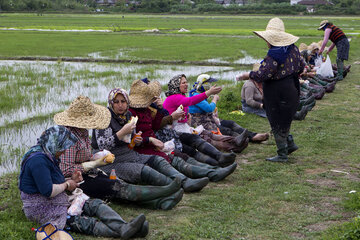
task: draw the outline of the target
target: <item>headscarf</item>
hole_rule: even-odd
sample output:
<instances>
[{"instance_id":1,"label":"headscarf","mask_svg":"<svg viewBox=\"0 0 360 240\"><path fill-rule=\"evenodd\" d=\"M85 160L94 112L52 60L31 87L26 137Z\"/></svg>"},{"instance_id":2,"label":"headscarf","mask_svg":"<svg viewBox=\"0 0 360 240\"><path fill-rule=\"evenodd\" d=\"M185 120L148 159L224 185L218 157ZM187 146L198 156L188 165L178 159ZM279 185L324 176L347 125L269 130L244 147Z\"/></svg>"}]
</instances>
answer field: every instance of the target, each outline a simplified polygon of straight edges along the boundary
<instances>
[{"instance_id":1,"label":"headscarf","mask_svg":"<svg viewBox=\"0 0 360 240\"><path fill-rule=\"evenodd\" d=\"M186 77L184 74L180 74L175 76L170 80L168 84L168 88L169 90L164 94L168 97L175 94L182 94L180 90L180 86L181 78L183 77L187 78Z\"/></svg>"},{"instance_id":2,"label":"headscarf","mask_svg":"<svg viewBox=\"0 0 360 240\"><path fill-rule=\"evenodd\" d=\"M268 52L267 55L271 57L277 62L280 64L283 64L287 58L290 52L291 48L292 45L293 47L293 44L290 45L281 47L279 47L271 46L271 47Z\"/></svg>"},{"instance_id":3,"label":"headscarf","mask_svg":"<svg viewBox=\"0 0 360 240\"><path fill-rule=\"evenodd\" d=\"M130 105L129 96L126 91L126 90L119 88L115 88L111 90L108 96L108 107L110 110L112 117L115 117L118 122L123 125L127 123L129 119L127 119L129 114L126 113L128 113L129 105ZM123 115L119 115L115 114L112 104L113 104L113 100L115 99L118 94L121 94L124 98L127 103L127 108Z\"/></svg>"},{"instance_id":4,"label":"headscarf","mask_svg":"<svg viewBox=\"0 0 360 240\"><path fill-rule=\"evenodd\" d=\"M55 155L58 152L64 151L72 146L78 141L77 137L70 132L67 128L63 126L56 125L44 131L41 136L37 140L37 145L31 147L29 151L24 155L22 159L22 163L33 153L37 152L41 152L47 155L55 164L59 164L59 159L56 159Z\"/></svg>"}]
</instances>

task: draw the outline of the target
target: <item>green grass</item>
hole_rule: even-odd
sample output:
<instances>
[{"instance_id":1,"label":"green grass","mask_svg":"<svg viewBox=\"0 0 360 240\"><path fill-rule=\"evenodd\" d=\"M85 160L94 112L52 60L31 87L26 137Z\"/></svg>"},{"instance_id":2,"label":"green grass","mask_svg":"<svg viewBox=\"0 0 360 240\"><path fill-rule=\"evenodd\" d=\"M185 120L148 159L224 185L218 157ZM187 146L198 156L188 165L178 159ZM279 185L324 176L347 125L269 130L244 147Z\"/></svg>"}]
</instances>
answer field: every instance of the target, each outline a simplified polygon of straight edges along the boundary
<instances>
[{"instance_id":1,"label":"green grass","mask_svg":"<svg viewBox=\"0 0 360 240\"><path fill-rule=\"evenodd\" d=\"M359 220L354 218L359 212L359 194L349 195L350 190L359 191L359 126L360 110L358 102L360 65L353 65L347 77L336 85L335 91L316 103L315 108L309 113L304 121L295 121L292 125L292 132L299 149L290 156L290 162L286 164L268 163L264 159L275 154L274 138L263 144L251 144L237 158L240 167L224 181L210 184L199 193L185 194L183 200L171 211L150 210L128 204L111 204L127 221L143 212L151 224L148 239L355 239L359 231ZM242 57L241 49L254 57L261 58L266 54L266 46L261 39L229 36L225 31L236 32L240 28L244 33L256 29L264 29L269 16L237 17L216 16L216 21L209 16L196 16L126 15L124 19L133 18L132 28L146 26L146 19L176 28L180 18L185 18L184 28L191 24L199 29L212 29L214 36L190 34L158 35L126 33L58 33L1 31L0 55L4 57L21 56L60 56L83 57L89 53L103 51L113 57L109 52L121 49L130 49L128 58L194 61L220 57L232 59ZM118 73L114 71L97 72L92 69L78 70L63 67L63 73L54 77L34 70L18 71L11 69L1 69L0 84L6 83L13 84L13 89L0 92L1 103L9 97L7 106L14 102L19 94L10 94L16 87L29 89L27 94L36 95L51 86L61 85L60 91L69 82L84 79L89 82L83 87L96 89L105 84L110 87L118 82L110 77L117 76L131 82L136 76L149 74L156 78L156 70L162 67L150 65L127 73ZM33 239L33 234L30 229L38 225L27 220L21 210L21 203L17 186L17 173L4 176L0 181L0 239ZM242 117L228 113L239 108L241 83L224 90L220 95L219 110L221 118L234 120L250 130L260 132L268 132L270 128L267 120L248 114ZM46 25L84 27L98 22L100 29L108 19L122 19L121 16L61 15L48 15ZM18 27L39 26L46 22L33 23L30 15L1 14L0 25ZM316 26L322 17L284 17L286 27L295 32L302 32L299 22ZM350 64L360 60L360 48L358 37L354 36L351 41ZM299 42L309 43L320 40L319 32L304 31ZM356 19L338 17L333 22L353 26L355 32L360 30ZM16 128L28 121L42 121L42 116L7 125L8 128ZM103 239L77 234L73 234L76 239ZM180 71L181 66L171 67L174 72ZM14 154L21 156L19 149L13 149ZM190 83L195 80L195 76L189 74ZM43 78L49 79L49 85L44 85ZM5 108L0 110L1 114L8 114ZM331 170L340 170L348 173L338 173ZM97 84L89 79L99 80ZM72 20L68 22L64 17L68 17ZM335 60L335 52L330 56ZM241 27L236 21L242 22ZM224 81L219 84L228 84Z\"/></svg>"}]
</instances>

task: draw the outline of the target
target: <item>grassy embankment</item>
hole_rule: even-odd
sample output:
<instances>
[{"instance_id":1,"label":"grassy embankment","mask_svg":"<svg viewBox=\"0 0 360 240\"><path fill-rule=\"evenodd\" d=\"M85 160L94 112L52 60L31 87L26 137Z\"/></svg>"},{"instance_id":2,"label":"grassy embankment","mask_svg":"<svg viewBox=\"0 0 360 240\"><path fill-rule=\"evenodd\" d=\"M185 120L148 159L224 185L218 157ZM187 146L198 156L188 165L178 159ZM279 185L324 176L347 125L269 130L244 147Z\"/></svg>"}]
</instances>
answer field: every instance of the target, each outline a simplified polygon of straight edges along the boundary
<instances>
[{"instance_id":1,"label":"grassy embankment","mask_svg":"<svg viewBox=\"0 0 360 240\"><path fill-rule=\"evenodd\" d=\"M348 195L349 190L359 190L359 138L360 127L358 122L360 110L358 104L360 83L358 77L360 73L360 65L353 65L350 73L344 81L338 83L334 92L325 96L308 115L304 121L293 122L292 132L300 149L291 156L289 164L274 164L263 161L265 157L274 154L275 147L273 139L264 144L251 144L237 159L239 166L238 170L223 182L211 184L199 193L185 195L182 202L174 209L168 212L143 209L132 205L112 205L127 220L141 212L145 213L150 223L151 229L148 239L314 239L319 238L338 239L345 234L341 231L329 230L323 233L328 227L336 226L356 216L358 195ZM241 49L254 57L261 58L266 52L266 47L262 40L253 37L248 39L232 37L177 35L173 36L130 34L7 32L0 32L2 41L0 48L0 56L69 56L74 57L85 56L92 52L133 48L127 55L134 58L173 60L180 58L189 61L223 57L230 60L242 57ZM33 238L30 228L38 225L27 220L21 211L21 203L16 185L17 174L11 174L1 179L0 192L0 239L29 239ZM248 114L242 117L227 114L240 106L240 84L222 92L219 105L221 118L232 119L251 130L261 132L270 130L267 121ZM312 30L308 35L297 26L309 20L303 18L286 19L286 26L293 34L302 32L300 42L309 43L320 38L320 33ZM267 21L262 17L246 17L245 23L241 31L246 35L254 29L263 29ZM349 63L360 60L359 39L353 36ZM0 93L1 102L22 104L25 100L18 101L18 94L14 94L9 100L5 101L10 89ZM210 26L208 33L224 34L226 28L217 28L209 17L202 21ZM76 239L96 239L84 235L74 234ZM311 19L311 26L317 26L319 19ZM349 19L336 19L335 23L345 21L354 25ZM236 24L236 18L231 21L224 21L226 25ZM148 28L144 20L143 28ZM6 83L7 79L1 78L2 82ZM360 31L358 25L354 31ZM347 173L336 172L332 170L342 171ZM231 34L237 34L235 29Z\"/></svg>"}]
</instances>

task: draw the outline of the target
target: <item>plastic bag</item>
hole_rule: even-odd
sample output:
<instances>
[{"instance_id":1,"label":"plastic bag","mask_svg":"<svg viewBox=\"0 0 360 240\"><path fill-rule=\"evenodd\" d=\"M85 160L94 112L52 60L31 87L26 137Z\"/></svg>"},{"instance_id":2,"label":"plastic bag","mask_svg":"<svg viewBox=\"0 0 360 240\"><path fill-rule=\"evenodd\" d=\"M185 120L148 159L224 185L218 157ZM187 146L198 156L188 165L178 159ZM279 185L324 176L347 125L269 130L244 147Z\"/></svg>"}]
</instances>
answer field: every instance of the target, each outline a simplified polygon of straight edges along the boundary
<instances>
[{"instance_id":1,"label":"plastic bag","mask_svg":"<svg viewBox=\"0 0 360 240\"><path fill-rule=\"evenodd\" d=\"M322 61L322 56L320 55L318 56L317 57L314 62L315 62L315 66L318 67L320 67L321 66L323 62Z\"/></svg>"},{"instance_id":2,"label":"plastic bag","mask_svg":"<svg viewBox=\"0 0 360 240\"><path fill-rule=\"evenodd\" d=\"M318 74L322 76L327 78L330 77L334 77L331 61L329 56L327 56L326 61L322 63L320 67L319 68L318 70L317 68L316 74Z\"/></svg>"},{"instance_id":3,"label":"plastic bag","mask_svg":"<svg viewBox=\"0 0 360 240\"><path fill-rule=\"evenodd\" d=\"M169 154L174 151L175 147L174 139L171 139L171 140L164 143L164 147L161 151L167 154Z\"/></svg>"},{"instance_id":4,"label":"plastic bag","mask_svg":"<svg viewBox=\"0 0 360 240\"><path fill-rule=\"evenodd\" d=\"M72 200L71 206L68 209L68 215L73 216L79 215L82 213L82 209L85 203L89 198L90 197L83 193L83 192L80 188L76 188L72 193L72 195L68 197L70 201Z\"/></svg>"}]
</instances>

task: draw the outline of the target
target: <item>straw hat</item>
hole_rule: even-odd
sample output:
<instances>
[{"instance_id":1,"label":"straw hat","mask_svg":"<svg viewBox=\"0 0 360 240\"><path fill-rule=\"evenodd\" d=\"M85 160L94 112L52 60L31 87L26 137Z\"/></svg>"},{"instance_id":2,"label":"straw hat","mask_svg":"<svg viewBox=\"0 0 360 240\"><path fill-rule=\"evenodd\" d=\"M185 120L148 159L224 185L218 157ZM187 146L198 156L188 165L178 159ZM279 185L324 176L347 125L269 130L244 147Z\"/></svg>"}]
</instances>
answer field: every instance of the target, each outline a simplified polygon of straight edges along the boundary
<instances>
[{"instance_id":1,"label":"straw hat","mask_svg":"<svg viewBox=\"0 0 360 240\"><path fill-rule=\"evenodd\" d=\"M106 107L102 106L92 103L88 97L82 96L78 96L71 104L69 108L63 112L59 113L54 116L54 120L56 124L61 125L80 128L87 129L104 129L108 127L110 123L111 117L111 113Z\"/></svg>"},{"instance_id":2,"label":"straw hat","mask_svg":"<svg viewBox=\"0 0 360 240\"><path fill-rule=\"evenodd\" d=\"M36 236L36 240L50 239L55 240L74 240L72 236L68 233L65 231L59 229L50 223L49 223L42 226L35 230L36 231L35 236Z\"/></svg>"},{"instance_id":3,"label":"straw hat","mask_svg":"<svg viewBox=\"0 0 360 240\"><path fill-rule=\"evenodd\" d=\"M253 67L252 71L258 71L261 65L260 63L255 63L254 65L253 63Z\"/></svg>"},{"instance_id":4,"label":"straw hat","mask_svg":"<svg viewBox=\"0 0 360 240\"><path fill-rule=\"evenodd\" d=\"M304 43L301 43L299 46L299 51L302 52L304 50L308 50L308 46Z\"/></svg>"},{"instance_id":5,"label":"straw hat","mask_svg":"<svg viewBox=\"0 0 360 240\"><path fill-rule=\"evenodd\" d=\"M265 31L254 31L255 34L262 38L266 41L273 46L278 46L278 47L291 45L292 44L296 42L299 38L291 34L285 32L285 29L283 21L279 18L275 17L277 18L273 18L269 21Z\"/></svg>"},{"instance_id":6,"label":"straw hat","mask_svg":"<svg viewBox=\"0 0 360 240\"><path fill-rule=\"evenodd\" d=\"M311 52L316 49L320 49L320 47L318 43L314 42L312 43L308 46L308 50Z\"/></svg>"},{"instance_id":7,"label":"straw hat","mask_svg":"<svg viewBox=\"0 0 360 240\"><path fill-rule=\"evenodd\" d=\"M330 22L328 20L325 20L321 21L321 22L319 26L318 30L320 30L328 23Z\"/></svg>"},{"instance_id":8,"label":"straw hat","mask_svg":"<svg viewBox=\"0 0 360 240\"><path fill-rule=\"evenodd\" d=\"M159 82L157 81L152 81L148 84L147 84L141 80L135 80L132 84L130 90L129 98L130 100L130 107L137 108L145 108L149 107L151 103L155 101L157 97L159 97L161 93L161 86Z\"/></svg>"}]
</instances>

